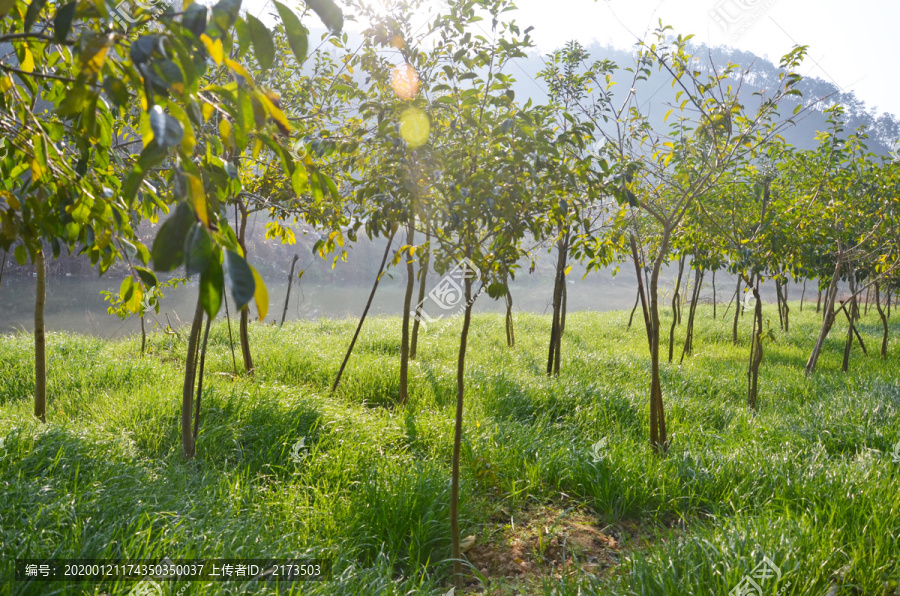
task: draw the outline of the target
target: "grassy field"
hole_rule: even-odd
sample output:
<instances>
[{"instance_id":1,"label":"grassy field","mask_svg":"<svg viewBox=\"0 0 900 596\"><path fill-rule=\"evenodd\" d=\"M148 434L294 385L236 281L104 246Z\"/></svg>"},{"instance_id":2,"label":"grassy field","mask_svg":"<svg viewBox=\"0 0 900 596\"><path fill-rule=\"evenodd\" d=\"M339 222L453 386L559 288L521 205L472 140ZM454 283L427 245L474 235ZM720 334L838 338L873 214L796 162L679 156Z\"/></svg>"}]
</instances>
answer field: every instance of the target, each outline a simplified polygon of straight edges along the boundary
<instances>
[{"instance_id":1,"label":"grassy field","mask_svg":"<svg viewBox=\"0 0 900 596\"><path fill-rule=\"evenodd\" d=\"M891 594L900 576L900 464L890 454L900 439L900 346L892 340L887 361L877 358L881 324L871 310L860 327L871 354L853 350L850 374L840 373L846 322L837 322L815 375L806 379L802 370L819 328L816 314L793 303L791 333L779 333L774 307L764 309L777 330L765 346L758 414L745 408L750 316L741 322L741 344L731 346L730 321L713 320L710 306L699 306L694 356L663 368L663 388L672 443L666 457L654 456L648 446L648 355L641 324L626 329L628 313L573 313L568 316L560 379L544 376L550 317L517 314L515 349L507 349L501 316L476 315L470 335L462 474L462 535L476 537L468 552L471 591L495 594L727 594L767 556L779 573L756 579L765 594ZM332 580L320 583L174 582L164 588L171 594L445 594L449 588L449 478L459 320L431 329L420 338L419 359L411 366L411 398L407 408L392 408L398 385L400 326L396 317L368 320L337 395L328 392L356 321L342 320L253 327L251 338L257 370L254 379L234 375L226 325L217 323L211 333L197 458L185 464L181 459L179 420L184 341L153 335L147 356L140 356L140 337L111 342L83 336L49 334L48 425L31 422L32 350L30 335L0 336L0 592L16 594L127 594L135 583L41 583L12 581L13 558L325 558L333 561ZM676 330L678 358L684 326Z\"/></svg>"}]
</instances>

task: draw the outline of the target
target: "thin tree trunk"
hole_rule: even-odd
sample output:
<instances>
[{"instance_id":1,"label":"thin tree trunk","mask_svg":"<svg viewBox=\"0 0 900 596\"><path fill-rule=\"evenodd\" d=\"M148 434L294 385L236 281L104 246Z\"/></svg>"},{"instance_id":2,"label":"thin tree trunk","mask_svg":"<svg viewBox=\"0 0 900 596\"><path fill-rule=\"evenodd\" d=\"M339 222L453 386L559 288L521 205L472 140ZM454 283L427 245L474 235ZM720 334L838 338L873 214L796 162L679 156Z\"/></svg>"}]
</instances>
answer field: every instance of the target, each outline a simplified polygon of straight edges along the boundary
<instances>
[{"instance_id":1,"label":"thin tree trunk","mask_svg":"<svg viewBox=\"0 0 900 596\"><path fill-rule=\"evenodd\" d=\"M717 305L715 278L716 269L713 269L712 274L712 279L713 305L713 318L716 319L717 315L716 313Z\"/></svg>"},{"instance_id":2,"label":"thin tree trunk","mask_svg":"<svg viewBox=\"0 0 900 596\"><path fill-rule=\"evenodd\" d=\"M377 288L383 272L392 243L393 238L397 228L394 226L390 235L388 238L387 243L380 267L363 312L354 334L332 387L332 393L336 391L347 363L355 345L361 329L374 297Z\"/></svg>"},{"instance_id":3,"label":"thin tree trunk","mask_svg":"<svg viewBox=\"0 0 900 596\"><path fill-rule=\"evenodd\" d=\"M242 354L245 373L252 374L254 367L249 344L249 307L245 305L240 312L239 338ZM238 242L246 258L247 254L246 243L246 228L248 221L248 213L245 206L239 201L237 207L240 211L240 222L238 238Z\"/></svg>"},{"instance_id":4,"label":"thin tree trunk","mask_svg":"<svg viewBox=\"0 0 900 596\"><path fill-rule=\"evenodd\" d=\"M146 335L145 322L144 318L146 313L142 309L141 314L141 326L142 340L141 351L142 355L145 354L146 342Z\"/></svg>"},{"instance_id":5,"label":"thin tree trunk","mask_svg":"<svg viewBox=\"0 0 900 596\"><path fill-rule=\"evenodd\" d=\"M704 275L704 271L699 268L695 272L695 280L693 294L690 302L688 323L686 329L686 336L680 362L683 362L685 355L692 355L692 346L694 325L696 308L698 301Z\"/></svg>"},{"instance_id":6,"label":"thin tree trunk","mask_svg":"<svg viewBox=\"0 0 900 596\"><path fill-rule=\"evenodd\" d=\"M194 436L192 430L192 423L194 388L196 378L197 354L200 333L204 313L201 300L198 294L197 304L189 337L183 385L183 396L181 417L183 457L187 460L193 459L195 452Z\"/></svg>"},{"instance_id":7,"label":"thin tree trunk","mask_svg":"<svg viewBox=\"0 0 900 596\"><path fill-rule=\"evenodd\" d=\"M407 280L402 319L400 375L398 403L402 405L408 402L408 373L410 354L410 311L413 293L415 289L415 275L413 257L408 248L405 256ZM414 220L411 215L408 221L406 247L412 247L414 242Z\"/></svg>"},{"instance_id":8,"label":"thin tree trunk","mask_svg":"<svg viewBox=\"0 0 900 596\"><path fill-rule=\"evenodd\" d=\"M735 310L732 333L733 339L733 344L737 346L738 340L738 326L740 313L743 307L742 304L740 292L742 280L740 276L738 278L737 287L735 295Z\"/></svg>"},{"instance_id":9,"label":"thin tree trunk","mask_svg":"<svg viewBox=\"0 0 900 596\"><path fill-rule=\"evenodd\" d=\"M3 275L5 269L5 265L7 261L8 254L5 250L4 253L2 263L1 265L0 263L0 287L2 287L2 283Z\"/></svg>"},{"instance_id":10,"label":"thin tree trunk","mask_svg":"<svg viewBox=\"0 0 900 596\"><path fill-rule=\"evenodd\" d=\"M457 587L462 587L462 571L458 508L459 498L459 478L462 432L463 418L465 356L472 309L471 290L471 278L467 275L464 283L466 304L463 325L460 338L460 345L457 370L457 397L452 460L451 481L450 521L451 529L451 556L453 560L454 582Z\"/></svg>"},{"instance_id":11,"label":"thin tree trunk","mask_svg":"<svg viewBox=\"0 0 900 596\"><path fill-rule=\"evenodd\" d=\"M652 351L652 341L651 322L649 314L649 308L643 281L643 276L638 255L636 242L632 233L630 239L633 261L635 266L638 289L638 295L641 302L648 342L648 346Z\"/></svg>"},{"instance_id":12,"label":"thin tree trunk","mask_svg":"<svg viewBox=\"0 0 900 596\"><path fill-rule=\"evenodd\" d=\"M757 276L755 285L750 283L755 300L753 331L751 339L751 349L750 364L748 372L748 407L753 410L757 410L758 394L758 378L759 368L763 358L762 335L762 305L759 292L759 276Z\"/></svg>"},{"instance_id":13,"label":"thin tree trunk","mask_svg":"<svg viewBox=\"0 0 900 596\"><path fill-rule=\"evenodd\" d=\"M788 282L786 281L782 287L782 304L783 308L784 330L787 333L789 333L789 321L790 309L788 303Z\"/></svg>"},{"instance_id":14,"label":"thin tree trunk","mask_svg":"<svg viewBox=\"0 0 900 596\"><path fill-rule=\"evenodd\" d=\"M419 271L419 285L417 307L423 303L425 298L426 285L430 259L430 246L426 251L422 259ZM410 344L410 359L415 360L417 355L417 342L420 323L420 317L415 317L413 323L412 334ZM430 229L426 226L426 232L425 234L426 242L429 242L430 234Z\"/></svg>"},{"instance_id":15,"label":"thin tree trunk","mask_svg":"<svg viewBox=\"0 0 900 596\"><path fill-rule=\"evenodd\" d=\"M888 338L888 322L881 304L880 289L880 283L875 281L875 305L876 307L882 322L883 331L883 335L881 349L881 358L884 359L887 357Z\"/></svg>"},{"instance_id":16,"label":"thin tree trunk","mask_svg":"<svg viewBox=\"0 0 900 596\"><path fill-rule=\"evenodd\" d=\"M230 349L232 357L233 363L233 372L236 376L237 372L236 361L234 346L231 323L230 315L227 297L227 292L223 291L222 295L225 307L227 324L228 328Z\"/></svg>"},{"instance_id":17,"label":"thin tree trunk","mask_svg":"<svg viewBox=\"0 0 900 596\"><path fill-rule=\"evenodd\" d=\"M668 362L671 363L673 359L674 337L674 332L676 325L680 323L680 309L679 305L680 297L680 288L686 255L683 255L679 260L679 266L677 279L672 300L673 319L671 327L668 348Z\"/></svg>"},{"instance_id":18,"label":"thin tree trunk","mask_svg":"<svg viewBox=\"0 0 900 596\"><path fill-rule=\"evenodd\" d=\"M806 280L804 280L803 287L801 295L800 310L801 313L803 309L805 295L806 285Z\"/></svg>"},{"instance_id":19,"label":"thin tree trunk","mask_svg":"<svg viewBox=\"0 0 900 596\"><path fill-rule=\"evenodd\" d=\"M553 298L553 313L551 329L551 334L548 352L547 369L547 375L551 377L556 369L556 374L559 374L556 368L557 358L556 353L560 345L561 315L563 285L565 282L565 275L566 253L563 236L557 244L558 254L555 276L555 280Z\"/></svg>"},{"instance_id":20,"label":"thin tree trunk","mask_svg":"<svg viewBox=\"0 0 900 596\"><path fill-rule=\"evenodd\" d=\"M635 302L630 314L629 320L627 326L629 330L632 324L634 315L639 304L641 296L640 291L640 287L636 294Z\"/></svg>"},{"instance_id":21,"label":"thin tree trunk","mask_svg":"<svg viewBox=\"0 0 900 596\"><path fill-rule=\"evenodd\" d=\"M785 331L784 312L782 293L782 285L780 280L776 277L775 281L776 289L776 296L777 308L779 316L779 322L781 331Z\"/></svg>"},{"instance_id":22,"label":"thin tree trunk","mask_svg":"<svg viewBox=\"0 0 900 596\"><path fill-rule=\"evenodd\" d=\"M870 294L872 289L871 285L867 287L865 296L864 301L864 310L863 315L866 316L868 312L870 298Z\"/></svg>"},{"instance_id":23,"label":"thin tree trunk","mask_svg":"<svg viewBox=\"0 0 900 596\"><path fill-rule=\"evenodd\" d=\"M203 339L200 349L200 356L196 397L196 403L193 428L193 441L195 446L196 444L199 428L203 383L205 364L205 358L207 349L208 339L211 322L211 317L207 316Z\"/></svg>"},{"instance_id":24,"label":"thin tree trunk","mask_svg":"<svg viewBox=\"0 0 900 596\"><path fill-rule=\"evenodd\" d=\"M823 308L823 321L819 336L813 349L806 365L806 375L810 374L814 371L822 348L829 332L834 322L835 314L835 309L834 307L842 264L842 254L838 259L830 284L826 292Z\"/></svg>"},{"instance_id":25,"label":"thin tree trunk","mask_svg":"<svg viewBox=\"0 0 900 596\"><path fill-rule=\"evenodd\" d=\"M817 301L816 306L816 313L818 314L820 311L821 303L822 291L821 286L818 291Z\"/></svg>"},{"instance_id":26,"label":"thin tree trunk","mask_svg":"<svg viewBox=\"0 0 900 596\"><path fill-rule=\"evenodd\" d=\"M35 367L35 381L34 416L42 422L46 422L46 391L47 379L46 356L46 343L44 313L46 298L46 264L43 249L39 248L36 253L35 261L37 277L36 284L36 293L34 317Z\"/></svg>"},{"instance_id":27,"label":"thin tree trunk","mask_svg":"<svg viewBox=\"0 0 900 596\"><path fill-rule=\"evenodd\" d=\"M853 319L848 312L846 308L846 305L842 303L841 309L844 313L847 318L850 325L851 334L855 335L865 356L867 356L867 350L865 346L864 342L856 327Z\"/></svg>"},{"instance_id":28,"label":"thin tree trunk","mask_svg":"<svg viewBox=\"0 0 900 596\"><path fill-rule=\"evenodd\" d=\"M660 327L658 297L658 284L660 269L668 251L671 230L664 227L662 241L650 275L649 288L649 310L651 335L650 340L651 368L650 417L650 442L653 449L658 452L664 452L668 445L663 402L662 397L660 374L659 351Z\"/></svg>"},{"instance_id":29,"label":"thin tree trunk","mask_svg":"<svg viewBox=\"0 0 900 596\"><path fill-rule=\"evenodd\" d=\"M280 322L279 327L283 326L288 308L293 279L294 272L296 263L299 259L299 255L295 254L292 260L291 266L288 278L288 283L281 321Z\"/></svg>"},{"instance_id":30,"label":"thin tree trunk","mask_svg":"<svg viewBox=\"0 0 900 596\"><path fill-rule=\"evenodd\" d=\"M508 272L504 276L504 283L507 289L506 294L506 329L507 343L509 348L515 347L514 324L512 313L513 304L513 300L508 283Z\"/></svg>"}]
</instances>

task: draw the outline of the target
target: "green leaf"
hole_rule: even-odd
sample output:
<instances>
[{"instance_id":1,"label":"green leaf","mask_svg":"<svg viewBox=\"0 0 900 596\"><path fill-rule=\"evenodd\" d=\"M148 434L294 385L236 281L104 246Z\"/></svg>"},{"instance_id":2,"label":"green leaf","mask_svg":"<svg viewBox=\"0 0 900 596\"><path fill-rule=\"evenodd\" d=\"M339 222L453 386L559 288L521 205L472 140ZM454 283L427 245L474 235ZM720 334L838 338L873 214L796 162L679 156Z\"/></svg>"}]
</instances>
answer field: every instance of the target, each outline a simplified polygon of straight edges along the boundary
<instances>
[{"instance_id":1,"label":"green leaf","mask_svg":"<svg viewBox=\"0 0 900 596\"><path fill-rule=\"evenodd\" d=\"M121 107L130 103L130 96L124 83L120 79L110 76L104 77L103 87L109 97L116 106Z\"/></svg>"},{"instance_id":2,"label":"green leaf","mask_svg":"<svg viewBox=\"0 0 900 596\"><path fill-rule=\"evenodd\" d=\"M200 35L206 30L208 18L208 8L204 5L198 2L194 2L186 9L182 18L182 26L192 32L195 37L199 39Z\"/></svg>"},{"instance_id":3,"label":"green leaf","mask_svg":"<svg viewBox=\"0 0 900 596\"><path fill-rule=\"evenodd\" d=\"M270 32L263 23L252 15L248 13L246 17L250 32L254 51L258 62L263 70L269 69L274 64L275 48Z\"/></svg>"},{"instance_id":4,"label":"green leaf","mask_svg":"<svg viewBox=\"0 0 900 596\"><path fill-rule=\"evenodd\" d=\"M284 25L284 29L288 38L288 42L299 64L302 64L306 59L308 48L307 30L301 23L299 19L293 11L277 0L273 0Z\"/></svg>"},{"instance_id":5,"label":"green leaf","mask_svg":"<svg viewBox=\"0 0 900 596\"><path fill-rule=\"evenodd\" d=\"M183 137L184 131L182 126L178 120L171 116L165 113L159 105L155 105L150 109L149 114L150 125L154 135L154 140L159 147L166 148L179 144Z\"/></svg>"},{"instance_id":6,"label":"green leaf","mask_svg":"<svg viewBox=\"0 0 900 596\"><path fill-rule=\"evenodd\" d=\"M23 32L29 32L33 24L38 17L46 2L46 0L32 0L27 9L24 21Z\"/></svg>"},{"instance_id":7,"label":"green leaf","mask_svg":"<svg viewBox=\"0 0 900 596\"><path fill-rule=\"evenodd\" d=\"M224 288L224 277L219 255L213 255L208 266L200 275L200 296L201 304L204 310L210 318L214 318L220 310Z\"/></svg>"},{"instance_id":8,"label":"green leaf","mask_svg":"<svg viewBox=\"0 0 900 596\"><path fill-rule=\"evenodd\" d=\"M71 29L72 22L75 14L76 2L70 2L59 8L54 18L54 40L58 42L63 42Z\"/></svg>"},{"instance_id":9,"label":"green leaf","mask_svg":"<svg viewBox=\"0 0 900 596\"><path fill-rule=\"evenodd\" d=\"M332 33L340 33L343 23L343 15L341 9L331 0L306 0L306 2L311 9L315 11L324 24L330 29Z\"/></svg>"},{"instance_id":10,"label":"green leaf","mask_svg":"<svg viewBox=\"0 0 900 596\"><path fill-rule=\"evenodd\" d=\"M144 267L136 266L134 268L144 285L150 288L154 288L158 286L158 279L156 275L151 270Z\"/></svg>"},{"instance_id":11,"label":"green leaf","mask_svg":"<svg viewBox=\"0 0 900 596\"><path fill-rule=\"evenodd\" d=\"M195 222L193 214L189 206L184 202L179 202L174 213L161 227L154 241L151 253L155 271L172 271L184 262L184 252L185 240L191 227Z\"/></svg>"},{"instance_id":12,"label":"green leaf","mask_svg":"<svg viewBox=\"0 0 900 596\"><path fill-rule=\"evenodd\" d=\"M136 195L140 186L150 169L162 161L166 154L164 149L154 143L150 143L142 151L135 167L125 180L122 191L122 195L130 204Z\"/></svg>"},{"instance_id":13,"label":"green leaf","mask_svg":"<svg viewBox=\"0 0 900 596\"><path fill-rule=\"evenodd\" d=\"M14 250L14 257L17 263L22 266L26 264L28 256L26 246L19 244Z\"/></svg>"},{"instance_id":14,"label":"green leaf","mask_svg":"<svg viewBox=\"0 0 900 596\"><path fill-rule=\"evenodd\" d=\"M245 306L253 299L255 292L255 283L253 273L251 269L243 257L231 250L225 250L225 266L226 280L231 291L237 311Z\"/></svg>"},{"instance_id":15,"label":"green leaf","mask_svg":"<svg viewBox=\"0 0 900 596\"><path fill-rule=\"evenodd\" d=\"M185 260L186 274L189 277L196 273L202 273L208 268L213 255L213 245L209 234L205 227L202 223L198 222L193 224L189 231L185 240Z\"/></svg>"}]
</instances>

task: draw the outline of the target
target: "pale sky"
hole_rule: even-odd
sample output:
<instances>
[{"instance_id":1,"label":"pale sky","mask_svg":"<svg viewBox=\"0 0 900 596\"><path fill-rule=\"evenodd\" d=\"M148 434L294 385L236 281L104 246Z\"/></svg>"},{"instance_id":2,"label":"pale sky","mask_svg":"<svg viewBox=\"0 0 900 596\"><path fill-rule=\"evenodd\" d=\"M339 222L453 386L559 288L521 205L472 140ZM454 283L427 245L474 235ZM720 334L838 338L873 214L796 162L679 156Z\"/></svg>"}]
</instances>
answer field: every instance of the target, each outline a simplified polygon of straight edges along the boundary
<instances>
[{"instance_id":1,"label":"pale sky","mask_svg":"<svg viewBox=\"0 0 900 596\"><path fill-rule=\"evenodd\" d=\"M765 57L775 63L797 43L810 46L801 74L833 82L844 91L854 91L870 111L875 108L900 116L900 88L897 64L900 15L900 0L694 0L517 0L518 12L507 13L522 27L533 26L532 37L543 55L575 38L585 46L595 42L629 50L637 36L643 37L654 29L660 18L678 34L694 34L695 41L712 46L729 46ZM245 0L245 8L265 19L264 13L275 11L267 0ZM315 30L322 26L311 14L305 24ZM359 30L353 23L347 23L348 30ZM291 5L302 0L287 0ZM449 0L432 0L434 4Z\"/></svg>"},{"instance_id":2,"label":"pale sky","mask_svg":"<svg viewBox=\"0 0 900 596\"><path fill-rule=\"evenodd\" d=\"M900 5L897 0L855 0L851 2L832 0L652 0L518 0L519 11L516 20L521 25L534 25L533 37L542 52L549 51L574 38L586 45L594 41L620 48L629 48L635 38L655 28L660 18L679 34L695 34L695 40L713 46L726 45L767 57L774 63L796 43L810 46L802 74L831 81L845 91L853 91L868 107L900 115L900 87L897 69ZM726 24L732 19L727 33L712 15L716 15Z\"/></svg>"}]
</instances>

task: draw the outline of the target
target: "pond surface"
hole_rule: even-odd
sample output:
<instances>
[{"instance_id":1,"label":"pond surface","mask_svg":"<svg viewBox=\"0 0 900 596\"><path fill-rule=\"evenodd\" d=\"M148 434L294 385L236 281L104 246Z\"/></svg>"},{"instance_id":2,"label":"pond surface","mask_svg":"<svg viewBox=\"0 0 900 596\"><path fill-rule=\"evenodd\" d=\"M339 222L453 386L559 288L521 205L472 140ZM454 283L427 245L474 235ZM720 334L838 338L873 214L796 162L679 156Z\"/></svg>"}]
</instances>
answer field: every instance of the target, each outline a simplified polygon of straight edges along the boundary
<instances>
[{"instance_id":1,"label":"pond surface","mask_svg":"<svg viewBox=\"0 0 900 596\"><path fill-rule=\"evenodd\" d=\"M47 277L46 330L84 333L110 338L140 331L140 319L135 316L123 321L107 312L107 305L100 292L105 290L117 292L122 278L108 275L101 278L67 277ZM371 283L343 282L332 284L293 284L286 320L327 318L360 317L371 288ZM593 274L582 282L580 276L570 275L567 298L567 311L594 310L616 310L633 307L636 289L633 275L622 272L616 277L606 274ZM0 333L33 330L35 279L31 277L6 275L0 287ZM166 327L167 321L174 327L179 327L190 321L196 305L197 283L167 289L158 314L152 312L145 316L148 332L156 326ZM524 277L511 283L515 312L551 312L552 280ZM395 273L393 279L385 277L380 283L368 316L401 314L405 288L403 277ZM270 305L267 322L281 319L287 287L286 275L282 281L266 280L270 298ZM504 312L505 302L490 299L485 292L475 301L474 312ZM430 291L438 284L439 278L430 276L426 291ZM223 307L220 317L226 316Z\"/></svg>"}]
</instances>

